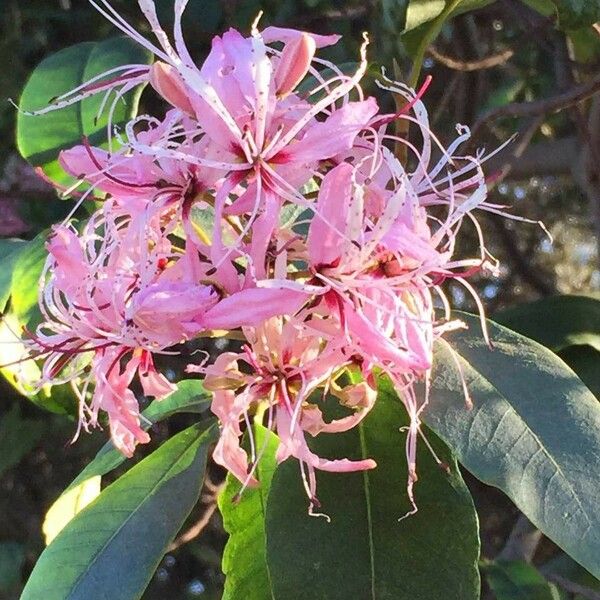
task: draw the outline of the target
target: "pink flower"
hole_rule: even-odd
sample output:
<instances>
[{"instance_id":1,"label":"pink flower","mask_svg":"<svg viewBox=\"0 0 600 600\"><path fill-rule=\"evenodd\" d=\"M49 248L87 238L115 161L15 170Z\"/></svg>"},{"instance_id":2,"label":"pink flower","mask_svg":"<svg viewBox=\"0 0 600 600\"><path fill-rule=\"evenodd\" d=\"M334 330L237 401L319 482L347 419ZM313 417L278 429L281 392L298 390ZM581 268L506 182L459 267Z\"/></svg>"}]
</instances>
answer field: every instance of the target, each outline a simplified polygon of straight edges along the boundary
<instances>
[{"instance_id":1,"label":"pink flower","mask_svg":"<svg viewBox=\"0 0 600 600\"><path fill-rule=\"evenodd\" d=\"M434 344L463 323L453 318L442 284L450 278L471 292L483 316L482 304L467 278L475 272L496 270L473 212L477 209L503 214L504 208L488 202L481 155L463 156L458 151L470 133L459 126L457 139L444 149L431 131L423 101L428 79L419 92L382 78L377 85L406 99L405 107L394 114L379 114L376 99L366 97L359 85L367 67L365 42L355 74L349 75L316 55L319 48L336 43L339 36L321 36L290 29L253 27L249 38L232 29L213 39L210 54L196 66L182 38L181 19L187 0L176 0L172 40L161 27L153 0L138 0L157 42L150 42L125 22L106 0L93 3L116 26L158 57L154 66L128 65L93 79L40 112L56 109L94 94L114 90L117 96L145 81L172 107L162 120L144 114L128 122L109 151L83 143L60 154L63 169L90 187L82 196L104 201L80 233L65 225L56 228L48 242L49 257L43 276L40 303L44 320L28 341L33 353L44 359L42 382L71 381L79 394L81 427L97 425L100 410L108 414L113 441L127 456L148 439L131 386L137 379L147 395L162 399L175 388L154 366L155 354L185 351L184 342L200 336L225 334L247 342L239 352L221 354L213 364L187 367L205 376L205 385L213 394L212 409L222 429L213 457L246 485L256 485L255 471L263 450L255 445L250 415L279 436L277 462L296 457L313 515L317 507L316 470L347 472L375 468L373 460L326 459L311 451L310 436L343 432L362 422L376 401L375 377L383 374L392 381L411 419L406 438L409 497L416 511L412 489L416 478L416 448L422 412L427 403ZM477 258L455 257L457 236L463 223L472 223L481 243ZM388 128L397 118L409 121L418 141L396 137ZM337 401L346 415L330 422L323 398ZM409 159L401 163L389 149L399 143L406 147ZM250 434L250 457L239 441L244 430ZM415 391L419 381L425 382L423 396ZM339 383L350 372L353 383Z\"/></svg>"},{"instance_id":2,"label":"pink flower","mask_svg":"<svg viewBox=\"0 0 600 600\"><path fill-rule=\"evenodd\" d=\"M78 391L80 402L80 426L97 426L99 410L108 412L114 443L122 451L130 456L135 442L145 443L149 437L140 429L138 403L129 387L136 374L146 394L162 399L176 388L154 369L152 356L188 340L207 330L256 325L275 314L295 313L306 299L306 293L287 289L243 289L223 299L218 286L198 282L209 279L206 273L210 265L202 264L193 245L188 246L183 254L179 253L162 230L154 228L148 222L143 229L136 220L114 222L99 212L92 217L81 236L66 226L56 227L48 242L49 255L43 278L44 287L40 305L44 320L27 342L33 354L44 359L40 384L82 380L84 385ZM95 386L91 402L86 399L92 376Z\"/></svg>"},{"instance_id":3,"label":"pink flower","mask_svg":"<svg viewBox=\"0 0 600 600\"><path fill-rule=\"evenodd\" d=\"M369 459L359 461L323 459L314 454L307 445L304 432L314 435L345 431L357 425L367 414L374 402L374 392L367 384L350 385L343 389L336 389L335 378L351 363L343 349L333 341L329 343L304 320L302 315L295 319L271 318L258 327L243 329L249 343L240 354L226 353L218 357L213 365L205 368L189 365L188 371L206 373L205 387L213 392L212 410L221 423L221 436L214 452L214 459L234 474L244 486L257 484L254 474L261 452L252 441L252 457L248 468L249 459L246 452L240 445L241 430L240 422L245 421L249 424L249 411L262 409L268 412L269 427L275 427L280 440L277 458L279 463L292 456L299 460L303 479L310 502L310 512L317 506L315 469L344 472L375 468L375 462ZM309 399L311 393L323 385L331 386L340 400L350 411L349 416L330 422L325 422L317 401Z\"/></svg>"}]
</instances>

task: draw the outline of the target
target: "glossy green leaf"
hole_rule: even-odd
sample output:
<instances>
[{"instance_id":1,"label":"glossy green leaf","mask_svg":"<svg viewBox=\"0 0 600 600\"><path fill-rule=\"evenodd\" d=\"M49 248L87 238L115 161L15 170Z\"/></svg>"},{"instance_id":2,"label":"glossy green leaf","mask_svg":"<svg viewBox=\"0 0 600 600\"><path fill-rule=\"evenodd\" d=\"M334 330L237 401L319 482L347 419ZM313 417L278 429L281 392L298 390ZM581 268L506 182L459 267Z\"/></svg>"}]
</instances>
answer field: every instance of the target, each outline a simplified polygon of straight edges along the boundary
<instances>
[{"instance_id":1,"label":"glossy green leaf","mask_svg":"<svg viewBox=\"0 0 600 600\"><path fill-rule=\"evenodd\" d=\"M588 344L600 352L600 296L564 295L546 298L533 302L519 305L500 312L494 315L494 320L507 327L539 342L557 352L569 346Z\"/></svg>"},{"instance_id":2,"label":"glossy green leaf","mask_svg":"<svg viewBox=\"0 0 600 600\"><path fill-rule=\"evenodd\" d=\"M265 513L268 494L272 477L276 467L275 454L278 443L277 437L263 427L255 426L255 441L261 455L256 475L260 482L259 488L246 488L242 495L238 496L242 487L240 482L230 474L227 475L226 486L219 499L219 508L223 518L223 525L229 536L223 555L222 568L226 576L223 600L264 600L272 598L271 587L266 561L265 534Z\"/></svg>"},{"instance_id":3,"label":"glossy green leaf","mask_svg":"<svg viewBox=\"0 0 600 600\"><path fill-rule=\"evenodd\" d=\"M21 251L27 244L24 240L14 239L0 239L0 258L2 261L2 268L0 271L0 312L4 311L11 293L12 281L12 274L14 266Z\"/></svg>"},{"instance_id":4,"label":"glossy green leaf","mask_svg":"<svg viewBox=\"0 0 600 600\"><path fill-rule=\"evenodd\" d=\"M103 491L100 496L75 517L41 555L26 585L21 600L85 600L134 600L140 598L167 548L198 499L204 475L208 448L214 439L216 429L198 424L187 429L172 438Z\"/></svg>"},{"instance_id":5,"label":"glossy green leaf","mask_svg":"<svg viewBox=\"0 0 600 600\"><path fill-rule=\"evenodd\" d=\"M406 17L404 30L409 31L433 20L440 16L448 5L452 4L452 0L409 0L406 10ZM451 14L451 16L484 7L495 0L460 0Z\"/></svg>"},{"instance_id":6,"label":"glossy green leaf","mask_svg":"<svg viewBox=\"0 0 600 600\"><path fill-rule=\"evenodd\" d=\"M558 24L560 28L568 30L574 30L590 26L599 21L600 21L600 0L522 0L527 4L547 16L554 14L558 17Z\"/></svg>"},{"instance_id":7,"label":"glossy green leaf","mask_svg":"<svg viewBox=\"0 0 600 600\"><path fill-rule=\"evenodd\" d=\"M28 242L20 249L13 268L11 282L11 311L22 325L31 325L36 323L40 318L38 303L39 280L48 254L45 245L48 233L42 232L32 240Z\"/></svg>"},{"instance_id":8,"label":"glossy green leaf","mask_svg":"<svg viewBox=\"0 0 600 600\"><path fill-rule=\"evenodd\" d=\"M101 476L96 476L89 478L62 494L46 513L42 526L42 530L46 545L49 545L71 520L98 496L101 492Z\"/></svg>"},{"instance_id":9,"label":"glossy green leaf","mask_svg":"<svg viewBox=\"0 0 600 600\"><path fill-rule=\"evenodd\" d=\"M456 453L460 462L483 482L501 488L535 525L592 573L600 575L600 505L596 499L600 476L600 404L569 367L548 349L533 341L492 322L488 322L493 349L489 349L482 336L478 318L464 313L456 314L469 325L469 330L450 334L449 342L457 354L474 404L473 410L466 410L459 373L448 349L442 344L436 350L430 402L424 414L424 419Z\"/></svg>"},{"instance_id":10,"label":"glossy green leaf","mask_svg":"<svg viewBox=\"0 0 600 600\"><path fill-rule=\"evenodd\" d=\"M32 73L23 91L20 103L21 111L35 111L48 106L54 98L77 87L91 78L117 66L129 64L148 64L152 61L149 53L129 38L120 37L97 42L86 42L65 49L44 59ZM80 144L83 136L87 136L92 144L101 144L107 140L108 110L96 122L96 117L105 94L98 94L79 103L43 115L33 116L20 112L17 119L17 144L22 155L35 166L41 166L49 178L63 184L70 179L59 165L57 160L60 150ZM123 101L117 102L113 119L114 125L122 125L136 113L141 92L141 87L125 96Z\"/></svg>"},{"instance_id":11,"label":"glossy green leaf","mask_svg":"<svg viewBox=\"0 0 600 600\"><path fill-rule=\"evenodd\" d=\"M497 600L560 600L560 596L556 586L548 582L534 566L523 561L497 561L484 566L483 570L489 585Z\"/></svg>"},{"instance_id":12,"label":"glossy green leaf","mask_svg":"<svg viewBox=\"0 0 600 600\"><path fill-rule=\"evenodd\" d=\"M67 523L98 495L102 476L117 468L127 460L125 456L115 448L110 440L98 452L96 456L61 494L47 512L43 527L47 544L62 530ZM153 401L143 412L142 428L149 429L151 425L167 418L174 414L182 412L195 413L202 413L208 408L210 401L210 395L206 393L200 380L189 379L178 382L178 389L165 399Z\"/></svg>"},{"instance_id":13,"label":"glossy green leaf","mask_svg":"<svg viewBox=\"0 0 600 600\"><path fill-rule=\"evenodd\" d=\"M421 28L419 38L423 35L427 24L438 18L451 4L456 4L449 12L450 18L456 15L483 7L489 4L495 0L383 0L381 6L385 23L390 31L406 33Z\"/></svg>"},{"instance_id":14,"label":"glossy green leaf","mask_svg":"<svg viewBox=\"0 0 600 600\"><path fill-rule=\"evenodd\" d=\"M410 508L406 491L407 467L404 446L405 436L398 430L407 424L406 412L391 388L382 381L379 397L373 409L361 426L345 434L319 435L312 447L321 455L333 458L374 458L378 464L377 469L362 473L317 473L317 494L321 504L320 511L329 515L332 521L307 515L308 500L302 484L299 466L296 460L288 460L278 467L273 478L267 504L267 559L275 600L345 600L349 598L388 600L455 598L474 600L479 599L479 577L477 567L479 548L477 518L471 497L447 448L430 432L429 439L443 460L450 466L449 473L439 468L423 443L418 452L420 479L415 489L418 514L398 521Z\"/></svg>"},{"instance_id":15,"label":"glossy green leaf","mask_svg":"<svg viewBox=\"0 0 600 600\"><path fill-rule=\"evenodd\" d=\"M141 424L146 431L153 424L168 418L174 414L182 412L195 413L203 413L209 406L211 397L205 390L200 380L189 379L177 382L178 389L165 399L153 401L142 413L144 419ZM99 451L96 456L64 491L61 497L87 480L94 477L104 475L115 469L125 461L126 457L115 448L109 440Z\"/></svg>"}]
</instances>

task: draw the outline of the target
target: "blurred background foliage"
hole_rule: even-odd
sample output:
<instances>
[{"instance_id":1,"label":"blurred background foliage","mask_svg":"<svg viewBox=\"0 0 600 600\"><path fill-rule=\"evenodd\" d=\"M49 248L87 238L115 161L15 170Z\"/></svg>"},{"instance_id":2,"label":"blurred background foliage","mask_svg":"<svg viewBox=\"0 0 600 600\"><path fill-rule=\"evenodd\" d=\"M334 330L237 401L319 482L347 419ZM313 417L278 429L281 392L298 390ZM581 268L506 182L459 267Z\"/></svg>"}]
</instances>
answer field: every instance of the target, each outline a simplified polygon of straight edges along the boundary
<instances>
[{"instance_id":1,"label":"blurred background foliage","mask_svg":"<svg viewBox=\"0 0 600 600\"><path fill-rule=\"evenodd\" d=\"M434 131L446 144L454 137L457 122L473 127L472 148L493 150L517 132L516 138L486 164L493 200L534 221L543 220L550 236L536 225L482 215L481 224L491 253L502 262L499 278L481 278L476 284L491 315L516 304L563 294L594 294L600 290L600 95L600 39L600 3L596 0L467 0L451 2L431 0L190 0L185 22L190 49L200 62L207 53L212 35L230 26L246 32L260 9L264 10L263 25L274 24L345 36L341 43L323 53L340 64L354 61L365 30L371 35L369 54L373 74L382 66L408 80L415 57L422 57L422 74L434 77L425 97ZM43 547L42 524L47 509L105 440L103 432L82 436L75 445L69 445L75 428L72 418L43 411L25 400L5 382L0 382L0 599L14 599ZM60 200L17 155L14 142L15 109L6 99L17 100L29 73L46 55L77 42L109 38L115 31L85 0L3 0L0 21L0 148L0 238L0 255L8 262L8 238L31 239L68 212L68 204ZM499 558L509 562L482 564L489 584L486 598L510 599L511 584L524 581L531 587L529 598L599 598L600 585L529 527L502 493L468 478L481 516L484 561ZM191 539L166 556L144 598L219 598L222 581L219 561L225 537L217 512L213 517L215 486L207 485L204 502L192 514L187 530ZM589 386L598 393L599 349L584 351L576 344L555 349L571 364L577 365ZM113 6L141 31L148 32L134 1L113 0ZM181 415L156 428L152 447L188 423ZM477 240L473 230L463 237L461 252L475 253ZM538 338L562 309L550 305L540 326ZM468 310L475 308L461 289L453 289L455 304ZM157 1L165 24L170 20L173 0ZM217 485L224 475L212 466L210 478ZM142 107L151 108L149 94L142 99ZM373 94L378 92L372 80L365 85Z\"/></svg>"}]
</instances>

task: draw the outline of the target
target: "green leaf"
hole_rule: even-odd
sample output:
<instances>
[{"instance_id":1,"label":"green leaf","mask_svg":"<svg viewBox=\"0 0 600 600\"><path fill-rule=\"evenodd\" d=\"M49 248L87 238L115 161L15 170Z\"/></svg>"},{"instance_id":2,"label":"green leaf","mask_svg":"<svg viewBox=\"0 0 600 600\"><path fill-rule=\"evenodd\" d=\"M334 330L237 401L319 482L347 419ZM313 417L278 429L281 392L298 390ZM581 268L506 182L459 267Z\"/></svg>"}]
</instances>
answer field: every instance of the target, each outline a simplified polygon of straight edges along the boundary
<instances>
[{"instance_id":1,"label":"green leaf","mask_svg":"<svg viewBox=\"0 0 600 600\"><path fill-rule=\"evenodd\" d=\"M398 521L410 508L406 491L407 468L403 435L398 430L407 424L406 412L390 386L381 382L379 399L362 425L345 434L321 435L314 439L313 449L325 457L374 458L378 464L376 469L362 473L337 473L317 472L317 494L321 504L320 510L331 517L331 522L307 515L308 500L304 490L297 461L290 459L279 466L273 478L267 504L267 559L275 600L312 599L345 600L351 598L386 600L449 598L475 600L479 598L479 576L477 568L479 549L477 518L472 500L450 453L434 434L427 434L435 450L450 467L448 473L438 467L424 444L419 445L418 458L420 479L414 490L419 510L416 515Z\"/></svg>"},{"instance_id":2,"label":"green leaf","mask_svg":"<svg viewBox=\"0 0 600 600\"><path fill-rule=\"evenodd\" d=\"M13 269L23 247L28 244L23 240L15 239L0 239L0 258L2 261L2 268L0 271L0 312L4 311L11 293Z\"/></svg>"},{"instance_id":3,"label":"green leaf","mask_svg":"<svg viewBox=\"0 0 600 600\"><path fill-rule=\"evenodd\" d=\"M40 407L58 414L74 416L77 414L77 403L74 393L68 384L55 386L45 385L39 391L36 386L41 376L41 370L35 361L27 358L30 356L28 348L17 339L23 323L14 314L10 313L0 318L0 366L0 373L13 388Z\"/></svg>"},{"instance_id":4,"label":"green leaf","mask_svg":"<svg viewBox=\"0 0 600 600\"><path fill-rule=\"evenodd\" d=\"M571 295L563 295L543 299L530 303L518 305L495 314L493 320L507 327L537 341L542 344L557 352L573 345L581 345L588 344L600 352L600 297Z\"/></svg>"},{"instance_id":5,"label":"green leaf","mask_svg":"<svg viewBox=\"0 0 600 600\"><path fill-rule=\"evenodd\" d=\"M125 456L115 448L110 440L98 452L96 456L72 482L52 505L46 514L43 528L47 545L51 542L67 523L99 494L101 477L118 467L127 460ZM143 413L144 419L141 424L146 431L151 425L180 412L197 413L202 413L208 408L210 401L210 395L206 393L200 380L181 380L178 384L178 389L165 399L153 401Z\"/></svg>"},{"instance_id":6,"label":"green leaf","mask_svg":"<svg viewBox=\"0 0 600 600\"><path fill-rule=\"evenodd\" d=\"M430 402L423 416L428 425L434 429L456 453L460 462L482 481L503 490L539 529L595 575L600 574L600 505L597 501L598 482L600 478L600 404L568 366L549 350L535 342L492 322L488 322L494 349L489 349L482 336L478 318L464 313L456 313L469 327L469 331L453 333L448 340L458 356L474 405L472 410L466 410L459 373L448 349L440 344L436 349Z\"/></svg>"},{"instance_id":7,"label":"green leaf","mask_svg":"<svg viewBox=\"0 0 600 600\"><path fill-rule=\"evenodd\" d=\"M205 390L200 380L189 379L177 382L178 389L165 399L153 401L142 413L144 419L141 424L146 431L153 424L168 418L174 414L182 412L195 413L202 413L209 407L211 397ZM96 456L74 480L66 489L57 501L70 491L78 487L84 482L91 478L104 475L115 469L125 461L126 457L115 448L110 440L99 450Z\"/></svg>"},{"instance_id":8,"label":"green leaf","mask_svg":"<svg viewBox=\"0 0 600 600\"><path fill-rule=\"evenodd\" d=\"M592 64L597 62L600 57L600 37L595 29L590 27L569 31L569 40L572 46L573 59L580 63Z\"/></svg>"},{"instance_id":9,"label":"green leaf","mask_svg":"<svg viewBox=\"0 0 600 600\"><path fill-rule=\"evenodd\" d=\"M260 482L259 488L247 488L238 499L242 485L232 474L227 474L226 485L219 499L219 508L223 518L223 525L229 536L222 559L222 569L226 576L223 600L262 600L272 598L271 586L266 561L265 534L265 510L272 477L276 467L275 455L279 440L273 433L260 426L254 426L256 448L262 453L256 475Z\"/></svg>"},{"instance_id":10,"label":"green leaf","mask_svg":"<svg viewBox=\"0 0 600 600\"><path fill-rule=\"evenodd\" d=\"M45 230L21 248L15 261L11 281L11 311L22 324L28 326L37 324L41 317L38 306L38 293L40 277L48 254L45 245L48 234Z\"/></svg>"},{"instance_id":11,"label":"green leaf","mask_svg":"<svg viewBox=\"0 0 600 600\"><path fill-rule=\"evenodd\" d=\"M53 98L68 92L95 76L117 66L129 64L150 64L152 60L150 54L130 38L120 37L97 42L85 42L65 49L44 59L33 72L22 93L20 107L21 111L35 111L48 106ZM87 136L92 144L100 145L107 140L108 109L96 122L96 117L104 95L102 93L71 106L39 116L33 116L20 112L17 118L17 144L22 155L35 166L41 166L48 177L59 183L65 183L71 180L62 169L57 160L60 150L80 144L83 136ZM136 113L141 91L140 87L125 96L124 100L117 103L113 119L114 125L122 125Z\"/></svg>"},{"instance_id":12,"label":"green leaf","mask_svg":"<svg viewBox=\"0 0 600 600\"><path fill-rule=\"evenodd\" d=\"M559 592L553 584L548 583L535 567L523 561L498 561L484 565L483 569L490 587L494 593L497 600L560 600Z\"/></svg>"},{"instance_id":13,"label":"green leaf","mask_svg":"<svg viewBox=\"0 0 600 600\"><path fill-rule=\"evenodd\" d=\"M442 14L445 8L453 3L451 1L443 0L409 0L406 11L406 15L404 31L409 31L418 27L435 19ZM449 18L458 14L481 8L495 0L459 0L458 4L453 10Z\"/></svg>"},{"instance_id":14,"label":"green leaf","mask_svg":"<svg viewBox=\"0 0 600 600\"><path fill-rule=\"evenodd\" d=\"M45 426L42 421L27 419L22 417L19 405L15 403L8 412L5 413L0 420L0 476L5 471L18 463L30 450L34 448L44 432Z\"/></svg>"},{"instance_id":15,"label":"green leaf","mask_svg":"<svg viewBox=\"0 0 600 600\"><path fill-rule=\"evenodd\" d=\"M533 8L546 16L554 14L558 17L558 24L561 29L574 30L589 27L600 20L600 0L522 0L527 4Z\"/></svg>"},{"instance_id":16,"label":"green leaf","mask_svg":"<svg viewBox=\"0 0 600 600\"><path fill-rule=\"evenodd\" d=\"M75 487L62 494L46 513L42 526L42 530L46 545L49 545L71 520L98 496L101 491L101 476L87 478L87 479Z\"/></svg>"},{"instance_id":17,"label":"green leaf","mask_svg":"<svg viewBox=\"0 0 600 600\"><path fill-rule=\"evenodd\" d=\"M59 414L75 415L77 402L70 386L66 385L53 386L47 385L40 390L37 386L41 373L39 366L32 360L25 360L30 356L29 349L18 339L24 326L33 331L42 318L38 305L39 280L47 257L45 245L48 232L44 231L28 242L15 241L15 248L5 260L3 273L0 277L0 286L2 281L6 282L6 287L0 291L0 300L7 304L6 295L10 296L9 312L2 316L0 324L0 364L5 366L0 368L0 372L15 389L39 406L43 408Z\"/></svg>"},{"instance_id":18,"label":"green leaf","mask_svg":"<svg viewBox=\"0 0 600 600\"><path fill-rule=\"evenodd\" d=\"M107 488L69 523L41 555L25 587L21 600L75 600L91 598L95 600L132 600L140 598L168 546L197 501L204 475L208 447L214 439L216 428L197 424L176 435Z\"/></svg>"},{"instance_id":19,"label":"green leaf","mask_svg":"<svg viewBox=\"0 0 600 600\"><path fill-rule=\"evenodd\" d=\"M453 4L457 4L449 12L449 18L462 13L481 8L493 2L495 0L383 0L382 4L383 16L387 23L389 29L404 33L418 28L436 19L448 8Z\"/></svg>"}]
</instances>

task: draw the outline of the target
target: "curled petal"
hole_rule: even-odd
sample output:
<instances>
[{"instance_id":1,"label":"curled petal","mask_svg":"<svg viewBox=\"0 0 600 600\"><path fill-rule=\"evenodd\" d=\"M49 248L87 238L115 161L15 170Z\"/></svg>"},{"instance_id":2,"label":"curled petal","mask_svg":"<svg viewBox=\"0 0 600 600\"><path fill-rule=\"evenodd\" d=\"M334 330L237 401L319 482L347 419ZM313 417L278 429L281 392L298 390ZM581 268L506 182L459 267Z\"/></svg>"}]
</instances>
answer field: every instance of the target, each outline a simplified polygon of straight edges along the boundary
<instances>
[{"instance_id":1,"label":"curled petal","mask_svg":"<svg viewBox=\"0 0 600 600\"><path fill-rule=\"evenodd\" d=\"M334 472L353 472L374 469L377 465L375 461L371 459L356 460L344 459L338 459L332 460L319 457L310 450L306 442L302 429L298 427L291 431L291 418L286 410L277 410L277 430L281 441L276 454L277 462L280 463L292 456L312 467L320 470Z\"/></svg>"},{"instance_id":2,"label":"curled petal","mask_svg":"<svg viewBox=\"0 0 600 600\"><path fill-rule=\"evenodd\" d=\"M229 471L242 483L252 487L258 486L258 481L253 477L248 478L248 454L241 448L238 435L231 427L226 426L222 428L220 437L213 453L213 457L216 463L221 465Z\"/></svg>"}]
</instances>

